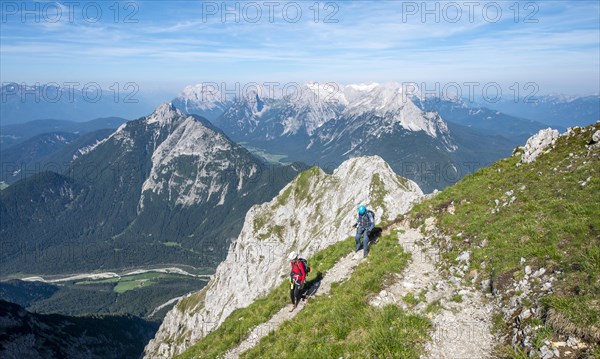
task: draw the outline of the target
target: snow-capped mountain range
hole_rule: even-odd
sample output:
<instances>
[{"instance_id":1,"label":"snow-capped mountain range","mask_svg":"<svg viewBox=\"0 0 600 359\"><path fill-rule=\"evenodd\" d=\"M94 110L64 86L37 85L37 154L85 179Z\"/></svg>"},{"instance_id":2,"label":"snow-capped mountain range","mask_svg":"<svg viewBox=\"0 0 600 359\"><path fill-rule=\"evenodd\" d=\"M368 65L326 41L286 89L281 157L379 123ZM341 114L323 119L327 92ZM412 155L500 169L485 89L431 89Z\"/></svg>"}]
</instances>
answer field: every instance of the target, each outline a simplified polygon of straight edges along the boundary
<instances>
[{"instance_id":1,"label":"snow-capped mountain range","mask_svg":"<svg viewBox=\"0 0 600 359\"><path fill-rule=\"evenodd\" d=\"M368 155L379 155L390 164L395 171L417 182L426 193L454 182L474 169L509 155L514 147L547 125L546 118L555 126L572 122L579 123L596 121L600 115L600 98L596 96L564 99L553 96L542 97L538 104L521 103L515 104L500 103L483 106L459 98L449 99L419 93L417 88L394 82L382 83L348 84L308 82L274 89L258 85L248 91L218 92L219 86L211 86L209 94L205 85L188 86L173 103L185 104L184 110L206 117L235 141L276 154L284 155L290 160L331 167L339 165L344 159ZM472 169L465 163L477 163ZM431 165L436 173L431 176ZM450 168L442 176L445 167Z\"/></svg>"},{"instance_id":2,"label":"snow-capped mountain range","mask_svg":"<svg viewBox=\"0 0 600 359\"><path fill-rule=\"evenodd\" d=\"M449 183L441 178L419 178L425 175L419 164L426 163L447 164L454 161L466 159L461 155L469 146L456 141L452 130L446 121L436 112L423 110L415 104L415 95L406 93L399 83L344 84L308 82L297 86L283 95L258 87L244 95L231 99L222 96L221 106L225 107L230 102L229 107L212 122L234 140L274 153L285 155L288 159L318 165L338 166L345 159L368 155L379 155L391 165L394 170L415 181L427 192L444 187ZM202 103L195 103L194 108L215 108L214 97L209 97ZM406 172L407 163L418 171L411 173ZM509 154L509 145L498 157ZM197 101L203 98L195 97L187 101ZM180 103L186 101L181 97L177 99ZM204 111L195 111L200 115L204 115ZM452 177L460 177L456 171ZM457 170L452 165L451 172Z\"/></svg>"},{"instance_id":3,"label":"snow-capped mountain range","mask_svg":"<svg viewBox=\"0 0 600 359\"><path fill-rule=\"evenodd\" d=\"M201 115L211 121L215 120L219 116L231 105L231 101L214 89L215 87L207 84L187 85L182 91L172 102L173 105L186 113Z\"/></svg>"},{"instance_id":4,"label":"snow-capped mountain range","mask_svg":"<svg viewBox=\"0 0 600 359\"><path fill-rule=\"evenodd\" d=\"M386 119L387 126L397 122L406 130L415 132L422 131L432 137L448 134L448 129L444 124L415 106L410 96L403 93L401 85L396 83L380 84L376 83L343 85L331 83L310 82L294 87L293 93L281 97L264 89L249 92L232 100L221 95L219 100L213 93L202 92L202 85L188 86L176 100L187 105L183 111L208 110L230 106L220 117L215 120L215 124L225 127L232 126L244 131L257 132L267 128L269 132L265 137L274 138L301 134L312 136L316 134L322 126L330 121L343 118L348 119L368 114Z\"/></svg>"}]
</instances>

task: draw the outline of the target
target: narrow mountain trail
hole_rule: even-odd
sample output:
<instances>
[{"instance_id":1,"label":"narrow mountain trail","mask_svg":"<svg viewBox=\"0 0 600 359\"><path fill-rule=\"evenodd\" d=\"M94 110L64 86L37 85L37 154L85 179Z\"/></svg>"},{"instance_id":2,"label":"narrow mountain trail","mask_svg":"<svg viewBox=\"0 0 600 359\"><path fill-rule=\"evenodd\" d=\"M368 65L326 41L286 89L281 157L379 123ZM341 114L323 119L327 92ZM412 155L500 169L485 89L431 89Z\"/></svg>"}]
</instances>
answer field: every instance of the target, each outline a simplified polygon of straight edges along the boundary
<instances>
[{"instance_id":1,"label":"narrow mountain trail","mask_svg":"<svg viewBox=\"0 0 600 359\"><path fill-rule=\"evenodd\" d=\"M397 281L387 287L371 300L370 304L378 307L393 303L408 311L413 311L429 317L432 321L431 341L425 345L425 353L421 359L460 358L478 359L491 358L494 345L494 339L491 333L493 305L486 301L482 293L464 285L455 277L446 278L442 276L437 267L439 255L438 251L430 245L429 240L420 231L406 227L400 227L399 241L406 252L412 255L412 261L402 274L397 275ZM410 305L411 300L403 300L409 293L420 302L415 305Z\"/></svg>"},{"instance_id":2,"label":"narrow mountain trail","mask_svg":"<svg viewBox=\"0 0 600 359\"><path fill-rule=\"evenodd\" d=\"M433 324L431 335L432 340L425 345L425 353L420 359L461 358L478 359L491 358L495 340L491 332L493 307L481 293L461 283L459 279L454 277L448 278L443 277L437 268L439 252L429 244L429 240L418 231L407 227L400 227L401 232L398 236L399 241L405 251L413 255L410 264L401 274L396 275L397 279L370 301L371 305L379 307L389 304L395 304L407 311L413 311L429 317ZM254 347L261 339L277 329L282 323L295 317L305 306L307 302L301 302L295 311L289 313L290 305L285 306L268 321L255 327L244 341L226 353L224 358L231 359ZM329 293L332 283L344 281L349 278L360 261L363 252L348 254L334 265L317 285L315 296L325 295ZM403 300L410 292L414 298L425 298L413 307ZM436 307L440 309L428 312L427 307Z\"/></svg>"},{"instance_id":3,"label":"narrow mountain trail","mask_svg":"<svg viewBox=\"0 0 600 359\"><path fill-rule=\"evenodd\" d=\"M271 331L275 331L282 323L295 317L306 305L307 301L301 301L295 311L289 312L291 305L287 305L278 312L268 321L255 327L250 333L246 339L230 350L225 354L224 358L229 359L238 358L240 354L252 348L264 337L268 335ZM337 262L323 277L320 282L313 284L310 297L325 295L329 293L333 283L345 281L350 277L356 267L360 262L363 256L362 251L357 252L353 252L347 255ZM316 292L313 290L316 285ZM308 302L311 302L309 297Z\"/></svg>"}]
</instances>

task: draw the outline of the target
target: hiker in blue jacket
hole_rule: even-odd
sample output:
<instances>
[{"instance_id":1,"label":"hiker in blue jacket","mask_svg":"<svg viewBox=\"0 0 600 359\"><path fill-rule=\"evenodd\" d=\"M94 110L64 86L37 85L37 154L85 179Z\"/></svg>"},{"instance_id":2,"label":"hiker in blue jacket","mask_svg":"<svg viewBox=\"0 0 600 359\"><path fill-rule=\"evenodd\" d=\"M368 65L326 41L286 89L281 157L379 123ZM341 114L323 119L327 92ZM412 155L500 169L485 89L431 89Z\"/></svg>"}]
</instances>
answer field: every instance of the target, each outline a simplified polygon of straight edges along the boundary
<instances>
[{"instance_id":1,"label":"hiker in blue jacket","mask_svg":"<svg viewBox=\"0 0 600 359\"><path fill-rule=\"evenodd\" d=\"M359 251L361 246L360 241L361 236L363 237L363 241L362 245L363 249L363 257L367 256L369 248L369 236L374 227L374 216L372 211L368 211L364 205L360 205L358 208L358 217L357 221L354 225L357 229L355 238L356 246L356 252Z\"/></svg>"}]
</instances>

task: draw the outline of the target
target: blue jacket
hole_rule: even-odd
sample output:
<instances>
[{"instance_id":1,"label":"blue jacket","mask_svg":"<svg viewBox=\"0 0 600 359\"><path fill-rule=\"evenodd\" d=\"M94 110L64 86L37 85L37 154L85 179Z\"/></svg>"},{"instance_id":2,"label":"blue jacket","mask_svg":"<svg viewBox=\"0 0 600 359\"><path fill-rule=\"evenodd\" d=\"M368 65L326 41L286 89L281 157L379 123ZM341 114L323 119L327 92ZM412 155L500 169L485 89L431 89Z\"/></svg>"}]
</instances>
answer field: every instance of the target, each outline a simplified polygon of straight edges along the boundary
<instances>
[{"instance_id":1,"label":"blue jacket","mask_svg":"<svg viewBox=\"0 0 600 359\"><path fill-rule=\"evenodd\" d=\"M362 228L367 230L370 231L374 228L374 219L371 214L367 210L365 213L361 215L360 214L358 215L357 224L356 222L358 229Z\"/></svg>"}]
</instances>

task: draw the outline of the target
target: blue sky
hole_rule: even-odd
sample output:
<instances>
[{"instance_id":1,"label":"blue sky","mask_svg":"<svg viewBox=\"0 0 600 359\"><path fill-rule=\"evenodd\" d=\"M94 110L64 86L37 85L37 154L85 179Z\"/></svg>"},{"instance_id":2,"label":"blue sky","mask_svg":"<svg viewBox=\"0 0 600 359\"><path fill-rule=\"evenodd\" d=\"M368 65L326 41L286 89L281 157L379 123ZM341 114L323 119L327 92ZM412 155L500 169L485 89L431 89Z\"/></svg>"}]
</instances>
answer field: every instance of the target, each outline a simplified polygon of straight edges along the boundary
<instances>
[{"instance_id":1,"label":"blue sky","mask_svg":"<svg viewBox=\"0 0 600 359\"><path fill-rule=\"evenodd\" d=\"M3 82L98 82L106 86L115 83L136 82L141 89L177 93L186 85L204 82L237 82L336 81L344 83L397 81L402 82L432 83L497 82L507 91L511 84L536 83L540 93L586 94L600 92L600 6L598 1L543 1L503 2L476 1L434 2L410 1L244 1L227 3L224 8L221 1L119 1L27 2L2 0L0 76Z\"/></svg>"}]
</instances>

